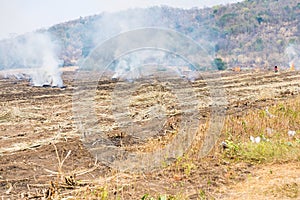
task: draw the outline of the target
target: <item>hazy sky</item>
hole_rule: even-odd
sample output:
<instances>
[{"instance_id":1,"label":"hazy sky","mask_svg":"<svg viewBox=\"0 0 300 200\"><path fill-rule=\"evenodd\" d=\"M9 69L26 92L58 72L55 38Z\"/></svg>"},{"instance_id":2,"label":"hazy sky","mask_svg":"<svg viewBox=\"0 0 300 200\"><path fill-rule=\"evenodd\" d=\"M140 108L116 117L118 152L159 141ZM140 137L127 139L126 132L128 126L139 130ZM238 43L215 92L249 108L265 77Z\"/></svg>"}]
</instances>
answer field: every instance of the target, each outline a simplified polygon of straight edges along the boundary
<instances>
[{"instance_id":1,"label":"hazy sky","mask_svg":"<svg viewBox=\"0 0 300 200\"><path fill-rule=\"evenodd\" d=\"M196 7L209 7L213 5L231 3L240 1L242 0L125 0L60 0L0 0L0 39L10 37L15 34L20 34L33 31L39 28L46 28L52 25L85 16L96 14L98 14L104 11L109 11L107 12L122 10L129 8L140 7L145 7L157 5L167 5L175 7L189 8Z\"/></svg>"}]
</instances>

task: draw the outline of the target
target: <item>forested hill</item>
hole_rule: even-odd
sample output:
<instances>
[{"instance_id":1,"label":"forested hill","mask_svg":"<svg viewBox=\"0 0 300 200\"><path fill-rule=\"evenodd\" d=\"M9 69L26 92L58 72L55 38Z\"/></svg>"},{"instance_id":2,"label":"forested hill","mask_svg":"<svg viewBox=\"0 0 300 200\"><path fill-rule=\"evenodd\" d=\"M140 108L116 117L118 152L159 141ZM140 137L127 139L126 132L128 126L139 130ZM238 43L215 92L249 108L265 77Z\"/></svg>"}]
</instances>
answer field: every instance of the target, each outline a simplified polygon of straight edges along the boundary
<instances>
[{"instance_id":1,"label":"forested hill","mask_svg":"<svg viewBox=\"0 0 300 200\"><path fill-rule=\"evenodd\" d=\"M236 66L247 67L259 67L263 68L275 65L287 65L290 59L286 52L287 46L300 44L300 3L294 0L249 0L239 3L200 9L195 8L187 10L163 6L144 9L135 9L114 13L102 13L98 15L85 17L53 26L46 30L39 31L48 31L55 35L62 47L60 58L64 60L65 65L76 65L79 60L84 57L98 44L108 38L121 32L142 27L161 27L173 29L183 33L191 37L199 42L206 41L215 53L216 57L222 58L230 67Z\"/></svg>"}]
</instances>

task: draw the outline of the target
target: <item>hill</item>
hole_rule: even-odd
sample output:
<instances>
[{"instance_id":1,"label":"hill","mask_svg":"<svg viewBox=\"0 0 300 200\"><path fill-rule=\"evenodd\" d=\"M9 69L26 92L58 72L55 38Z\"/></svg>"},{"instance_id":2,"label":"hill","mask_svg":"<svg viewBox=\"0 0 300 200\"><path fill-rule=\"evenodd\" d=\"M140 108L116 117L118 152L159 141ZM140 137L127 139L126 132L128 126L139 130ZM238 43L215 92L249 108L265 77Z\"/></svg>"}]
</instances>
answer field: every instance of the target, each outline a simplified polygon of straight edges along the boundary
<instances>
[{"instance_id":1,"label":"hill","mask_svg":"<svg viewBox=\"0 0 300 200\"><path fill-rule=\"evenodd\" d=\"M215 52L215 55L225 61L231 67L235 66L268 68L275 65L284 66L288 66L292 56L288 55L287 48L292 45L296 46L300 44L300 5L297 1L289 0L284 1L280 0L247 0L239 3L200 9L194 8L189 10L163 6L144 9L133 9L115 13L102 13L98 15L83 17L78 19L53 26L46 30L39 30L39 32L48 32L55 36L56 40L61 46L61 51L59 57L64 61L64 65L77 65L80 60L88 55L91 50L97 45L103 41L121 32L142 27L159 27L172 29L185 34L197 41L202 45L208 46L209 50Z\"/></svg>"}]
</instances>

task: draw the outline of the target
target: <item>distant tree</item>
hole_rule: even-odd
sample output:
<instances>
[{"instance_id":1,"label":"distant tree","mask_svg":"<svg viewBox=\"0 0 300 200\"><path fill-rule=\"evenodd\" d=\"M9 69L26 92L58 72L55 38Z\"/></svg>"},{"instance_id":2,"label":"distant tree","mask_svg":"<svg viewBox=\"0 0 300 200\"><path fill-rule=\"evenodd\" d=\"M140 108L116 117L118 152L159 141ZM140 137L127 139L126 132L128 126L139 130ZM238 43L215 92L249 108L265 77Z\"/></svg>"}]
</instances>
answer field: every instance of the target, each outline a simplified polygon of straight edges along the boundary
<instances>
[{"instance_id":1,"label":"distant tree","mask_svg":"<svg viewBox=\"0 0 300 200\"><path fill-rule=\"evenodd\" d=\"M94 48L93 40L90 38L83 38L85 39L81 39L83 40L82 51L82 55L83 57L87 57L92 49Z\"/></svg>"},{"instance_id":2,"label":"distant tree","mask_svg":"<svg viewBox=\"0 0 300 200\"><path fill-rule=\"evenodd\" d=\"M254 45L255 51L263 51L264 47L263 40L262 38L257 38L255 42L254 41Z\"/></svg>"},{"instance_id":3,"label":"distant tree","mask_svg":"<svg viewBox=\"0 0 300 200\"><path fill-rule=\"evenodd\" d=\"M263 18L260 16L256 16L256 19L259 24L261 24L263 22Z\"/></svg>"},{"instance_id":4,"label":"distant tree","mask_svg":"<svg viewBox=\"0 0 300 200\"><path fill-rule=\"evenodd\" d=\"M225 70L227 68L227 64L220 58L215 58L213 62L213 66L214 66L219 70Z\"/></svg>"}]
</instances>

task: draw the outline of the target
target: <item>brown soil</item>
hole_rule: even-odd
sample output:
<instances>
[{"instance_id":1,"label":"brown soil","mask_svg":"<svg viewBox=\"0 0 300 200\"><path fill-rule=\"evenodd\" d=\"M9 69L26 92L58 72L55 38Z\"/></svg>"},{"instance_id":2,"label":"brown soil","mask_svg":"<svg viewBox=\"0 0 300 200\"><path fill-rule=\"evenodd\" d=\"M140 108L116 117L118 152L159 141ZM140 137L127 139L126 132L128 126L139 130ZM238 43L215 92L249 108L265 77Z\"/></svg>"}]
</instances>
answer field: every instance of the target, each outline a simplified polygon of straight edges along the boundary
<instances>
[{"instance_id":1,"label":"brown soil","mask_svg":"<svg viewBox=\"0 0 300 200\"><path fill-rule=\"evenodd\" d=\"M53 188L61 188L60 193L66 196L79 194L99 185L108 185L109 192L124 199L140 199L145 193L176 194L181 194L190 199L198 199L200 190L205 189L206 195L220 199L245 199L292 198L297 188L299 189L299 163L288 163L256 167L245 163L233 164L224 162L217 159L213 152L207 157L199 160L189 173L175 164L157 172L140 174L119 173L100 163L95 163L95 159L82 143L81 139L83 135L76 129L72 110L73 82L75 73L71 71L65 71L63 77L66 88L49 88L31 87L26 80L5 79L0 77L0 196L4 199L18 199L41 198ZM224 89L228 103L226 107L228 114L240 114L247 109L261 109L282 99L298 96L300 89L300 72L281 72L276 74L269 72L222 72L222 78L217 87ZM167 104L167 118L169 122L163 125L163 129L149 140L144 138L129 137L124 133L126 129L109 129L115 125L112 119L114 113L108 110L111 102L109 99L114 81L99 82L98 92L96 100L100 104L96 111L99 120L101 121L107 137L117 147L123 147L130 151L151 151L157 145L164 146L177 132L180 115L176 115L176 106L172 100L172 93L167 90L162 92L159 84L149 85L139 89L131 106L132 119L135 119L137 124L144 124L152 115L141 115L147 113L147 105L152 103L141 99L146 94L144 90L153 91L148 99L157 99L157 95L161 94L165 96L163 104ZM210 103L208 98L209 90L206 81L200 79L191 83L201 101L199 109L201 113L200 121L205 124L208 120ZM65 182L64 178L76 174L76 180L82 180L82 183L70 188L54 184L61 184ZM67 156L63 164L60 168L59 163ZM284 196L279 191L287 191Z\"/></svg>"}]
</instances>

